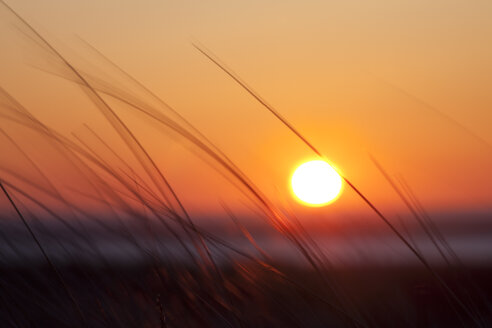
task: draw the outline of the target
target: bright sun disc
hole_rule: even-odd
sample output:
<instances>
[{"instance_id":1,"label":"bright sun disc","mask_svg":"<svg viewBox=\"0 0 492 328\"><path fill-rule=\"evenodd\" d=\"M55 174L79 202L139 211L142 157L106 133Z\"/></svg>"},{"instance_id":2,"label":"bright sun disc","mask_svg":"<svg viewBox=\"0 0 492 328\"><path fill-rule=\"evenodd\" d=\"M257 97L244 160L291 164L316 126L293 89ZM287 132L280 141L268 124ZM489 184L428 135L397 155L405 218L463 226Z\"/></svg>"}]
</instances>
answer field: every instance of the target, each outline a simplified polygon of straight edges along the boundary
<instances>
[{"instance_id":1,"label":"bright sun disc","mask_svg":"<svg viewBox=\"0 0 492 328\"><path fill-rule=\"evenodd\" d=\"M291 184L293 192L298 199L309 206L323 206L335 200L341 191L342 185L342 180L339 174L327 162L320 160L316 160L307 162L299 166L295 171L291 180Z\"/></svg>"}]
</instances>

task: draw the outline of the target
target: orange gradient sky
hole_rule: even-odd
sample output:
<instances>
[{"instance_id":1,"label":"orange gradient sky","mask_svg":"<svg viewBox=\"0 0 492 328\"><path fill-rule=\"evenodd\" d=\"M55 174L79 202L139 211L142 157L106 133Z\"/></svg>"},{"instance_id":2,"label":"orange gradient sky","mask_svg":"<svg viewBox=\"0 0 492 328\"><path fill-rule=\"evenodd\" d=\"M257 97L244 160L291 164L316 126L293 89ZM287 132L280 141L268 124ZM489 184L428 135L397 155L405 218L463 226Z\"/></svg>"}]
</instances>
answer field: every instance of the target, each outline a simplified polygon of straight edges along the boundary
<instances>
[{"instance_id":1,"label":"orange gradient sky","mask_svg":"<svg viewBox=\"0 0 492 328\"><path fill-rule=\"evenodd\" d=\"M170 104L227 154L271 200L302 213L327 214L338 211L359 211L364 205L347 187L337 202L323 208L304 208L293 200L287 181L297 165L316 156L256 101L194 48L191 43L198 42L212 51L284 116L377 205L393 210L402 208L401 202L370 160L371 153L391 175L403 176L427 209L435 210L490 209L492 177L492 42L492 2L488 1L321 1L140 1L119 0L71 2L12 0L8 3L78 65L94 72L104 72L104 66L78 38L86 40ZM0 84L45 123L68 136L73 132L88 135L82 124L87 123L102 136L132 165L138 165L101 115L77 86L34 67L51 67L44 52L15 28L21 24L1 8ZM134 114L120 104L117 111L163 170L187 207L200 214L220 212L220 200L242 209L245 199L179 138L161 133L156 124ZM35 140L28 132L0 119L0 126L40 163L60 186L70 185L87 190L84 180L69 169L61 158L45 156L42 149L49 146ZM3 150L1 167L31 174L4 139L0 139ZM117 82L119 78L110 69L105 75Z\"/></svg>"}]
</instances>

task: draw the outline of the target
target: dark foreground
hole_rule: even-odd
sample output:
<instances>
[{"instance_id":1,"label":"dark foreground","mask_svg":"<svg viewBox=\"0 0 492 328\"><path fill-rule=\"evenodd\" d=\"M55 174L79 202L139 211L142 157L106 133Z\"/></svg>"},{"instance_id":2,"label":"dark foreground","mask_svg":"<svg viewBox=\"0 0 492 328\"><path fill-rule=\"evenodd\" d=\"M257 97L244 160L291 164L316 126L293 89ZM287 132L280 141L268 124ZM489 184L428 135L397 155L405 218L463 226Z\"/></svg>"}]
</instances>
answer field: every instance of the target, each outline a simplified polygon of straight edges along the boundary
<instances>
[{"instance_id":1,"label":"dark foreground","mask_svg":"<svg viewBox=\"0 0 492 328\"><path fill-rule=\"evenodd\" d=\"M349 269L326 270L322 274L313 270L294 268L282 268L282 273L257 263L237 263L227 268L213 269L200 269L170 264L101 268L72 266L58 267L58 275L50 266L1 269L0 291L0 327L7 327L463 327L492 327L492 281L490 268L439 270L438 274L456 294L467 310L456 304L428 272L414 267L361 267Z\"/></svg>"}]
</instances>

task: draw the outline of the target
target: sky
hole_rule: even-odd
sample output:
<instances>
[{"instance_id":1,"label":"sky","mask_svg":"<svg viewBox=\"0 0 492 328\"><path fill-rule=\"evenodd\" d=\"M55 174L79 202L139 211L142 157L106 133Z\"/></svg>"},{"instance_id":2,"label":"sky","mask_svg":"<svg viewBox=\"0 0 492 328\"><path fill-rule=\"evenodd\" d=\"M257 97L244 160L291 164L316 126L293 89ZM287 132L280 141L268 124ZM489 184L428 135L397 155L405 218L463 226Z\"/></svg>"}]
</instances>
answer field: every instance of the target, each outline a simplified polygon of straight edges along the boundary
<instances>
[{"instance_id":1,"label":"sky","mask_svg":"<svg viewBox=\"0 0 492 328\"><path fill-rule=\"evenodd\" d=\"M345 186L340 199L327 207L312 209L296 203L289 189L289 179L296 166L309 159L317 159L314 153L229 77L194 48L192 42L206 47L245 81L320 150L324 156L378 206L395 213L402 211L403 205L370 158L375 158L391 176L404 179L425 207L432 211L488 210L491 206L492 123L492 45L489 41L492 30L492 3L488 1L143 1L33 1L11 0L9 4L75 64L119 84L117 72L107 68L82 40L89 43L168 103L224 152L272 201L307 217L364 211L362 201ZM22 25L1 8L0 84L43 122L66 136L88 136L84 123L94 129L131 165L139 166L100 113L77 86L43 70L60 72L46 53L16 28ZM191 147L171 133L163 133L156 124L136 114L119 104L117 112L155 160L187 207L201 215L220 213L223 201L239 212L248 208L247 201ZM65 159L46 151L50 146L10 122L0 120L1 127L40 163L58 185L87 191L91 188L83 178L67 166ZM5 150L1 165L32 180L34 174L5 139L0 139ZM72 197L89 206L97 206L72 191ZM20 182L3 170L2 178Z\"/></svg>"}]
</instances>

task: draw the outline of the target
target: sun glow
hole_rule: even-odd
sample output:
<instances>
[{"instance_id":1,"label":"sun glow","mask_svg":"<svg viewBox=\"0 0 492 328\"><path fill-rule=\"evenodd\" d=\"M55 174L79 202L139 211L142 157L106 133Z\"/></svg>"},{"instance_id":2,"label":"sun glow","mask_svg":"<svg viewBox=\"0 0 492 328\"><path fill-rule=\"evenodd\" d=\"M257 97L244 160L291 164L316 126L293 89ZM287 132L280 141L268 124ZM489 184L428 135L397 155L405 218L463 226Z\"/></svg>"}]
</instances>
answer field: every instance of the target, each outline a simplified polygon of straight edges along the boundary
<instances>
[{"instance_id":1,"label":"sun glow","mask_svg":"<svg viewBox=\"0 0 492 328\"><path fill-rule=\"evenodd\" d=\"M340 193L342 186L342 179L333 167L324 161L320 160L315 160L304 163L297 168L292 176L291 183L293 194L304 204L310 206L324 206L334 201Z\"/></svg>"}]
</instances>

